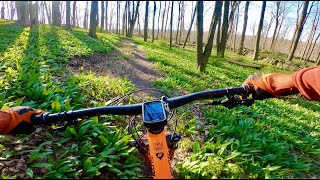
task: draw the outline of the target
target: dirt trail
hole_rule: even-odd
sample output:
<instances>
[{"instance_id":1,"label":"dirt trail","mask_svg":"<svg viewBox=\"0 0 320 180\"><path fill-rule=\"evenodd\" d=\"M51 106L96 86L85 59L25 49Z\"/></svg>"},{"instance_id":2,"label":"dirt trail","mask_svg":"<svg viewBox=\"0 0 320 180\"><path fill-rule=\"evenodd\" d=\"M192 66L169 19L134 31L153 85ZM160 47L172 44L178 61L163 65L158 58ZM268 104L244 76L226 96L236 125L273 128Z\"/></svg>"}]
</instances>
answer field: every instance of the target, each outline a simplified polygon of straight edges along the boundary
<instances>
[{"instance_id":1,"label":"dirt trail","mask_svg":"<svg viewBox=\"0 0 320 180\"><path fill-rule=\"evenodd\" d=\"M73 71L78 71L78 68L82 66L84 70L88 71L90 70L98 75L109 75L115 77L125 77L135 85L139 89L152 88L152 83L156 80L164 76L165 75L156 69L153 62L147 60L145 54L138 46L130 40L125 38L121 38L120 50L115 51L115 53L105 54L100 53L96 53L92 56L87 58L81 57L76 57L71 60L70 66Z\"/></svg>"}]
</instances>

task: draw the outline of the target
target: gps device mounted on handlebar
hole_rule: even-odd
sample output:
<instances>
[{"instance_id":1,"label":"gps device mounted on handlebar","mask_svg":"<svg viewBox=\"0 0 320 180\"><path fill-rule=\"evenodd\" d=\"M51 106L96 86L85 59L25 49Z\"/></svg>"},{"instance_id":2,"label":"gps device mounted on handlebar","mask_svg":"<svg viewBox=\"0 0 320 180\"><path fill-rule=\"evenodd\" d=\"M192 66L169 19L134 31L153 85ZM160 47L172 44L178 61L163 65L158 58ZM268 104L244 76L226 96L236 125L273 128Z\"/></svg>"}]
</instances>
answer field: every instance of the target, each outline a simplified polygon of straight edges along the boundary
<instances>
[{"instance_id":1,"label":"gps device mounted on handlebar","mask_svg":"<svg viewBox=\"0 0 320 180\"><path fill-rule=\"evenodd\" d=\"M147 129L152 133L156 134L162 131L164 126L167 124L167 116L169 112L169 108L168 103L167 104L164 100L165 97L162 97L161 100L157 100L145 102L142 103L142 115L144 124Z\"/></svg>"}]
</instances>

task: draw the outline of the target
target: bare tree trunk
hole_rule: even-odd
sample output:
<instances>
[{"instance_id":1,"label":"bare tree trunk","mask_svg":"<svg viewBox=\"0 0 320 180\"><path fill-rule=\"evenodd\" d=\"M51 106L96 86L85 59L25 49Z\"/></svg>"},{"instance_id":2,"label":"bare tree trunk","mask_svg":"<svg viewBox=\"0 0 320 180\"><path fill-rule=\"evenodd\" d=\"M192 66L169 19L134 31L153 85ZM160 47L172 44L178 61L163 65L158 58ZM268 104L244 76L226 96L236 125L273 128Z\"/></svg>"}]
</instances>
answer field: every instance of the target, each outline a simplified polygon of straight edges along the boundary
<instances>
[{"instance_id":1,"label":"bare tree trunk","mask_svg":"<svg viewBox=\"0 0 320 180\"><path fill-rule=\"evenodd\" d=\"M167 1L165 1L165 4L162 15L162 20L161 33L160 37L161 35L161 40L163 38L164 26L164 20L166 9Z\"/></svg>"},{"instance_id":2,"label":"bare tree trunk","mask_svg":"<svg viewBox=\"0 0 320 180\"><path fill-rule=\"evenodd\" d=\"M101 33L104 28L104 21L105 23L104 17L105 13L104 12L105 8L104 7L104 1L101 1L101 22L100 20L101 26L100 31Z\"/></svg>"},{"instance_id":3,"label":"bare tree trunk","mask_svg":"<svg viewBox=\"0 0 320 180\"><path fill-rule=\"evenodd\" d=\"M88 26L88 7L89 1L86 1L85 12L83 25L86 30L88 28L87 24Z\"/></svg>"},{"instance_id":4,"label":"bare tree trunk","mask_svg":"<svg viewBox=\"0 0 320 180\"><path fill-rule=\"evenodd\" d=\"M160 0L159 2L160 4L158 16L158 28L156 40L157 38L158 40L160 28L160 18L161 10L161 6L162 4Z\"/></svg>"},{"instance_id":5,"label":"bare tree trunk","mask_svg":"<svg viewBox=\"0 0 320 180\"><path fill-rule=\"evenodd\" d=\"M156 7L156 1L154 1L153 15L152 31L152 42L154 42L154 31L155 21Z\"/></svg>"},{"instance_id":6,"label":"bare tree trunk","mask_svg":"<svg viewBox=\"0 0 320 180\"><path fill-rule=\"evenodd\" d=\"M173 20L173 13L174 1L171 1L171 11L170 26L170 50L172 46L172 34L173 28L172 30Z\"/></svg>"},{"instance_id":7,"label":"bare tree trunk","mask_svg":"<svg viewBox=\"0 0 320 180\"><path fill-rule=\"evenodd\" d=\"M96 28L98 24L97 25L98 13L98 1L92 1L91 5L90 20L89 35L91 37L97 37L96 32Z\"/></svg>"},{"instance_id":8,"label":"bare tree trunk","mask_svg":"<svg viewBox=\"0 0 320 180\"><path fill-rule=\"evenodd\" d=\"M296 35L293 39L293 44L288 57L288 61L291 62L292 62L292 61L294 54L295 51L297 46L300 39L301 34L303 29L304 22L305 20L308 7L309 1L304 1L304 5L303 10L301 14L301 16L298 26L296 28L296 33L297 31Z\"/></svg>"},{"instance_id":9,"label":"bare tree trunk","mask_svg":"<svg viewBox=\"0 0 320 180\"><path fill-rule=\"evenodd\" d=\"M28 1L16 1L17 14L18 18L18 22L23 26L27 26L31 23L29 23L28 8Z\"/></svg>"},{"instance_id":10,"label":"bare tree trunk","mask_svg":"<svg viewBox=\"0 0 320 180\"><path fill-rule=\"evenodd\" d=\"M227 39L229 39L229 37L232 31L232 26L234 19L234 15L236 10L239 5L239 3L242 1L231 1L231 9L229 19L229 29L227 35Z\"/></svg>"},{"instance_id":11,"label":"bare tree trunk","mask_svg":"<svg viewBox=\"0 0 320 180\"><path fill-rule=\"evenodd\" d=\"M129 1L125 1L125 7L123 12L122 21L122 35L124 35L124 33L126 30L126 20L127 12L129 8L128 5ZM127 33L126 34L127 36Z\"/></svg>"},{"instance_id":12,"label":"bare tree trunk","mask_svg":"<svg viewBox=\"0 0 320 180\"><path fill-rule=\"evenodd\" d=\"M149 1L146 1L145 13L145 17L144 30L144 41L146 42L148 37L147 32L148 34L148 13L149 5Z\"/></svg>"},{"instance_id":13,"label":"bare tree trunk","mask_svg":"<svg viewBox=\"0 0 320 180\"><path fill-rule=\"evenodd\" d=\"M66 1L66 27L69 31L71 28L70 20L71 12L71 6L70 5L71 1Z\"/></svg>"},{"instance_id":14,"label":"bare tree trunk","mask_svg":"<svg viewBox=\"0 0 320 180\"><path fill-rule=\"evenodd\" d=\"M240 42L240 46L239 53L240 54L242 55L243 53L244 43L246 30L247 26L248 12L249 5L250 1L246 1L244 18L244 22L243 27L242 34Z\"/></svg>"},{"instance_id":15,"label":"bare tree trunk","mask_svg":"<svg viewBox=\"0 0 320 180\"><path fill-rule=\"evenodd\" d=\"M320 33L319 33L316 38L314 43L313 44L312 48L310 50L309 49L307 53L308 55L306 59L305 57L304 63L306 66L308 59L309 61L312 54L316 44L317 44L318 38L320 37Z\"/></svg>"},{"instance_id":16,"label":"bare tree trunk","mask_svg":"<svg viewBox=\"0 0 320 180\"><path fill-rule=\"evenodd\" d=\"M180 22L181 20L180 27L179 42L178 44L180 45L182 33L184 33L184 15L185 11L184 13L185 9L185 6L184 1L181 1L181 5L182 3L181 8L182 8L181 13L181 18Z\"/></svg>"},{"instance_id":17,"label":"bare tree trunk","mask_svg":"<svg viewBox=\"0 0 320 180\"><path fill-rule=\"evenodd\" d=\"M52 20L51 16L50 7L49 9L45 0L44 3L47 15L49 25L50 24L51 25L52 24ZM18 12L18 11L17 10L17 12Z\"/></svg>"},{"instance_id":18,"label":"bare tree trunk","mask_svg":"<svg viewBox=\"0 0 320 180\"><path fill-rule=\"evenodd\" d=\"M257 33L256 43L254 52L254 56L253 59L256 60L258 59L258 55L260 42L261 30L262 30L264 18L266 6L266 1L264 0L262 6L260 18L260 20Z\"/></svg>"},{"instance_id":19,"label":"bare tree trunk","mask_svg":"<svg viewBox=\"0 0 320 180\"><path fill-rule=\"evenodd\" d=\"M190 35L190 34L194 20L195 15L197 7L196 5L193 11L193 14L191 19L191 23L189 29L184 43L183 48L185 48L186 43Z\"/></svg>"},{"instance_id":20,"label":"bare tree trunk","mask_svg":"<svg viewBox=\"0 0 320 180\"><path fill-rule=\"evenodd\" d=\"M117 22L118 28L118 34L120 37L120 2L118 1L117 0L118 4L118 24Z\"/></svg>"},{"instance_id":21,"label":"bare tree trunk","mask_svg":"<svg viewBox=\"0 0 320 180\"><path fill-rule=\"evenodd\" d=\"M237 10L236 23L235 27L235 31L233 45L233 51L236 52L236 47L237 33L238 24L239 14L239 6L238 4Z\"/></svg>"},{"instance_id":22,"label":"bare tree trunk","mask_svg":"<svg viewBox=\"0 0 320 180\"><path fill-rule=\"evenodd\" d=\"M263 45L263 49L265 49L266 42L268 37L269 31L273 22L274 17L271 17L271 19L268 25L268 26L265 38Z\"/></svg>"},{"instance_id":23,"label":"bare tree trunk","mask_svg":"<svg viewBox=\"0 0 320 180\"><path fill-rule=\"evenodd\" d=\"M116 6L117 10L117 14L116 18L117 16L116 21L116 34L118 34L118 30L119 30L120 33L120 31L118 27L119 27L119 7L118 9L119 5L119 1L117 1L117 5Z\"/></svg>"},{"instance_id":24,"label":"bare tree trunk","mask_svg":"<svg viewBox=\"0 0 320 180\"><path fill-rule=\"evenodd\" d=\"M175 41L176 45L178 42L178 38L179 28L181 16L181 2L180 0L178 4L179 6L178 20L177 29Z\"/></svg>"},{"instance_id":25,"label":"bare tree trunk","mask_svg":"<svg viewBox=\"0 0 320 180\"><path fill-rule=\"evenodd\" d=\"M280 10L281 1L276 1L276 12L274 16L275 22L275 27L274 32L272 38L271 44L270 47L270 51L273 51L274 49L274 43L277 31L279 26L279 22Z\"/></svg>"},{"instance_id":26,"label":"bare tree trunk","mask_svg":"<svg viewBox=\"0 0 320 180\"><path fill-rule=\"evenodd\" d=\"M140 19L140 15L139 11L137 12L138 16L137 14L138 18L138 36L141 37L141 28Z\"/></svg>"},{"instance_id":27,"label":"bare tree trunk","mask_svg":"<svg viewBox=\"0 0 320 180\"><path fill-rule=\"evenodd\" d=\"M6 18L4 17L5 13L4 1L2 1L1 14L1 19L2 19Z\"/></svg>"},{"instance_id":28,"label":"bare tree trunk","mask_svg":"<svg viewBox=\"0 0 320 180\"><path fill-rule=\"evenodd\" d=\"M76 2L78 1L74 1L73 4L73 11L72 24L75 28L76 25L76 21L75 23L76 17L76 13L75 15L76 9Z\"/></svg>"},{"instance_id":29,"label":"bare tree trunk","mask_svg":"<svg viewBox=\"0 0 320 180\"><path fill-rule=\"evenodd\" d=\"M52 24L56 26L61 26L61 15L59 7L60 3L60 1L52 1Z\"/></svg>"},{"instance_id":30,"label":"bare tree trunk","mask_svg":"<svg viewBox=\"0 0 320 180\"><path fill-rule=\"evenodd\" d=\"M167 26L169 14L170 5L170 1L168 7L167 12L166 21L164 31L165 29L164 36L162 37L166 37Z\"/></svg>"},{"instance_id":31,"label":"bare tree trunk","mask_svg":"<svg viewBox=\"0 0 320 180\"><path fill-rule=\"evenodd\" d=\"M219 45L221 37L221 17L217 23L217 27L216 40L216 48L217 54L220 50L219 51L220 46Z\"/></svg>"},{"instance_id":32,"label":"bare tree trunk","mask_svg":"<svg viewBox=\"0 0 320 180\"><path fill-rule=\"evenodd\" d=\"M11 1L10 3L10 7L11 11L10 20L13 20L15 12L14 1ZM8 9L9 11L9 8Z\"/></svg>"},{"instance_id":33,"label":"bare tree trunk","mask_svg":"<svg viewBox=\"0 0 320 180\"><path fill-rule=\"evenodd\" d=\"M140 1L137 1L136 9L134 11L134 2L132 2L133 8L132 16L131 18L129 13L129 28L128 37L130 37L130 39L133 35L134 27L138 16L139 10Z\"/></svg>"},{"instance_id":34,"label":"bare tree trunk","mask_svg":"<svg viewBox=\"0 0 320 180\"><path fill-rule=\"evenodd\" d=\"M224 57L224 55L226 46L228 29L228 24L229 8L229 3L230 5L229 1L224 1L224 8L223 17L222 30L220 42L218 46L219 46L219 50L217 54L218 56L219 57L225 58Z\"/></svg>"},{"instance_id":35,"label":"bare tree trunk","mask_svg":"<svg viewBox=\"0 0 320 180\"><path fill-rule=\"evenodd\" d=\"M222 7L222 1L216 1L214 11L211 22L208 40L206 44L204 52L202 52L203 36L203 1L197 1L197 26L196 24L197 30L197 67L200 71L201 72L205 72L206 67L208 60L208 59L211 54L213 43L214 36L217 24L220 20L221 19Z\"/></svg>"},{"instance_id":36,"label":"bare tree trunk","mask_svg":"<svg viewBox=\"0 0 320 180\"><path fill-rule=\"evenodd\" d=\"M106 6L105 4L106 7L105 18L105 31L108 32L108 1L104 1L106 2Z\"/></svg>"}]
</instances>

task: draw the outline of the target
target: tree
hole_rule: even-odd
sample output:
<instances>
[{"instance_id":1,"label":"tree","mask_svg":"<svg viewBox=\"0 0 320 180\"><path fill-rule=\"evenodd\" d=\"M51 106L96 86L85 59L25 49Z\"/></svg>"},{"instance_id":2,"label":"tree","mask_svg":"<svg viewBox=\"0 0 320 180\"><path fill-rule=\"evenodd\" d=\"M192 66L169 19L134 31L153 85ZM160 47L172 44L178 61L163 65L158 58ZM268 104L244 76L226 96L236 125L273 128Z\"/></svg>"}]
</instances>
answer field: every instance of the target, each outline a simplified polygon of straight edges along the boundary
<instances>
[{"instance_id":1,"label":"tree","mask_svg":"<svg viewBox=\"0 0 320 180\"><path fill-rule=\"evenodd\" d=\"M266 1L264 0L262 6L260 18L257 34L256 43L254 52L254 56L253 59L256 60L258 59L258 55L260 42L261 31L262 29L264 18L266 6Z\"/></svg>"},{"instance_id":2,"label":"tree","mask_svg":"<svg viewBox=\"0 0 320 180\"><path fill-rule=\"evenodd\" d=\"M4 1L2 1L1 14L1 19L2 19L6 18L4 16L5 13L3 12L5 12Z\"/></svg>"},{"instance_id":3,"label":"tree","mask_svg":"<svg viewBox=\"0 0 320 180\"><path fill-rule=\"evenodd\" d=\"M169 14L170 5L170 1L168 7L167 12L166 21L164 30L165 32L164 31L164 36L162 37L166 37L167 26Z\"/></svg>"},{"instance_id":4,"label":"tree","mask_svg":"<svg viewBox=\"0 0 320 180\"><path fill-rule=\"evenodd\" d=\"M165 0L165 5L163 10L162 19L161 33L161 38L163 38L164 24L164 19L166 11L167 0L166 2Z\"/></svg>"},{"instance_id":5,"label":"tree","mask_svg":"<svg viewBox=\"0 0 320 180\"><path fill-rule=\"evenodd\" d=\"M91 6L90 20L89 35L91 37L97 37L96 32L96 28L98 24L97 25L98 15L98 1L92 1Z\"/></svg>"},{"instance_id":6,"label":"tree","mask_svg":"<svg viewBox=\"0 0 320 180\"><path fill-rule=\"evenodd\" d=\"M61 15L59 5L60 5L60 1L52 1L52 24L56 26L61 26Z\"/></svg>"},{"instance_id":7,"label":"tree","mask_svg":"<svg viewBox=\"0 0 320 180\"><path fill-rule=\"evenodd\" d=\"M71 4L70 6L71 2L72 1L66 1L66 29L70 30L71 28L70 20L71 12Z\"/></svg>"},{"instance_id":8,"label":"tree","mask_svg":"<svg viewBox=\"0 0 320 180\"><path fill-rule=\"evenodd\" d=\"M245 36L247 26L248 12L249 5L250 1L246 1L244 15L244 21L242 33L241 37L240 44L239 54L243 54L243 51Z\"/></svg>"},{"instance_id":9,"label":"tree","mask_svg":"<svg viewBox=\"0 0 320 180\"><path fill-rule=\"evenodd\" d=\"M197 7L196 5L195 8L194 8L191 20L191 23L189 28L188 31L185 41L183 47L184 48L188 39L189 38L192 27L194 20L195 15Z\"/></svg>"},{"instance_id":10,"label":"tree","mask_svg":"<svg viewBox=\"0 0 320 180\"><path fill-rule=\"evenodd\" d=\"M175 42L178 43L178 37L179 29L180 25L179 27L180 23L181 17L181 2L183 1L179 1L178 4L179 8L177 9L179 9L178 14L178 22L177 27L176 38Z\"/></svg>"},{"instance_id":11,"label":"tree","mask_svg":"<svg viewBox=\"0 0 320 180\"><path fill-rule=\"evenodd\" d=\"M133 33L136 21L137 21L138 14L139 12L138 13L140 2L141 1L137 1L136 8L133 1L132 4L132 8L133 6L132 10L133 8L132 16L130 16L130 10L129 13L129 31L127 36L131 38L133 35ZM130 9L129 6L128 9Z\"/></svg>"},{"instance_id":12,"label":"tree","mask_svg":"<svg viewBox=\"0 0 320 180\"><path fill-rule=\"evenodd\" d=\"M104 17L105 13L104 12L105 8L104 7L104 1L101 1L101 26L100 31L101 33L104 28L104 21L105 23Z\"/></svg>"},{"instance_id":13,"label":"tree","mask_svg":"<svg viewBox=\"0 0 320 180\"><path fill-rule=\"evenodd\" d=\"M293 57L299 41L303 28L306 17L309 1L304 1L303 9L300 16L300 20L298 26L296 28L295 35L292 40L293 44L292 42L292 47L291 47L289 55L287 60L290 62L292 62Z\"/></svg>"},{"instance_id":14,"label":"tree","mask_svg":"<svg viewBox=\"0 0 320 180\"><path fill-rule=\"evenodd\" d=\"M85 10L84 19L83 26L86 30L88 27L88 8L89 4L88 6L89 2L90 1L86 1Z\"/></svg>"},{"instance_id":15,"label":"tree","mask_svg":"<svg viewBox=\"0 0 320 180\"><path fill-rule=\"evenodd\" d=\"M149 5L149 1L146 1L145 12L145 16L144 31L144 41L146 42L148 37L147 33L148 35L148 13Z\"/></svg>"},{"instance_id":16,"label":"tree","mask_svg":"<svg viewBox=\"0 0 320 180\"><path fill-rule=\"evenodd\" d=\"M154 29L155 24L155 20L156 8L156 1L154 1L153 15L152 31L152 42L154 42L154 31L155 27Z\"/></svg>"},{"instance_id":17,"label":"tree","mask_svg":"<svg viewBox=\"0 0 320 180\"><path fill-rule=\"evenodd\" d=\"M170 48L169 46L170 50L172 46L172 34L173 28L172 30L173 20L173 13L174 3L173 5L174 1L171 1L171 11L170 26Z\"/></svg>"},{"instance_id":18,"label":"tree","mask_svg":"<svg viewBox=\"0 0 320 180\"><path fill-rule=\"evenodd\" d=\"M104 1L106 2L106 6L104 7L106 7L105 18L105 29L107 33L108 31L108 1Z\"/></svg>"},{"instance_id":19,"label":"tree","mask_svg":"<svg viewBox=\"0 0 320 180\"><path fill-rule=\"evenodd\" d=\"M28 12L28 1L15 1L16 6L17 10L17 15L18 23L19 23L23 26L27 26L31 23L29 23Z\"/></svg>"},{"instance_id":20,"label":"tree","mask_svg":"<svg viewBox=\"0 0 320 180\"><path fill-rule=\"evenodd\" d=\"M223 59L224 55L226 46L228 29L228 23L229 9L229 5L230 5L229 1L224 1L224 5L223 20L222 27L221 38L218 45L216 46L220 47L216 49L220 50L217 53L218 57L222 57Z\"/></svg>"},{"instance_id":21,"label":"tree","mask_svg":"<svg viewBox=\"0 0 320 180\"><path fill-rule=\"evenodd\" d=\"M38 1L34 2L36 3L34 4L33 5L31 0L29 3L30 11L29 9L30 13L30 25L33 26L38 25L39 20L38 19Z\"/></svg>"},{"instance_id":22,"label":"tree","mask_svg":"<svg viewBox=\"0 0 320 180\"><path fill-rule=\"evenodd\" d=\"M160 19L161 12L161 8L162 4L160 0L159 4L160 2L160 5L158 17L158 23L157 36L156 38L158 39L159 35L160 27L160 21L161 17Z\"/></svg>"},{"instance_id":23,"label":"tree","mask_svg":"<svg viewBox=\"0 0 320 180\"><path fill-rule=\"evenodd\" d=\"M72 20L72 24L75 28L76 24L75 21L76 17L75 19L76 14L75 16L76 8L76 2L78 1L74 1L73 4L73 13Z\"/></svg>"},{"instance_id":24,"label":"tree","mask_svg":"<svg viewBox=\"0 0 320 180\"><path fill-rule=\"evenodd\" d=\"M209 57L211 53L213 45L214 36L217 24L220 20L221 19L222 7L222 1L216 1L212 18L209 32L209 36L206 44L204 52L203 52L202 48L203 42L203 1L197 1L197 26L196 24L197 30L197 68L198 68L200 72L205 72L206 67L208 60Z\"/></svg>"}]
</instances>

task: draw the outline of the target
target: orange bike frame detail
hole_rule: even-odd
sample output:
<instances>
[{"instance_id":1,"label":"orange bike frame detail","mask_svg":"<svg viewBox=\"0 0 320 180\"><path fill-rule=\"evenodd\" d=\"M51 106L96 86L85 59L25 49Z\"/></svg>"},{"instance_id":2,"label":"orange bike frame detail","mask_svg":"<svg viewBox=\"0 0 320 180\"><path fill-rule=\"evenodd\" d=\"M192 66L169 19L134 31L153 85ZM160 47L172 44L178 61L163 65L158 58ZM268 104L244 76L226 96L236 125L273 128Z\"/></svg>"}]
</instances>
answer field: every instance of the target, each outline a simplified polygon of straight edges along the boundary
<instances>
[{"instance_id":1,"label":"orange bike frame detail","mask_svg":"<svg viewBox=\"0 0 320 180\"><path fill-rule=\"evenodd\" d=\"M149 145L149 151L151 159L151 163L153 178L156 179L173 179L172 171L170 163L169 149L167 144L165 132L163 130L161 133L157 134L153 134L148 131L147 134Z\"/></svg>"}]
</instances>

